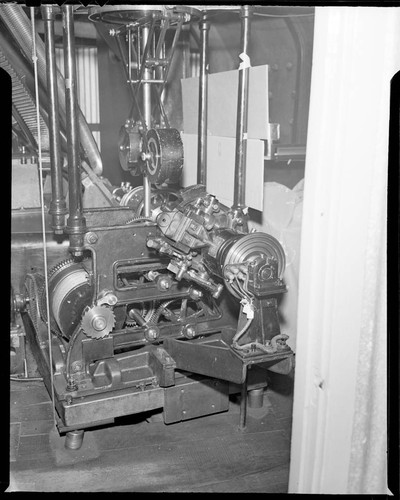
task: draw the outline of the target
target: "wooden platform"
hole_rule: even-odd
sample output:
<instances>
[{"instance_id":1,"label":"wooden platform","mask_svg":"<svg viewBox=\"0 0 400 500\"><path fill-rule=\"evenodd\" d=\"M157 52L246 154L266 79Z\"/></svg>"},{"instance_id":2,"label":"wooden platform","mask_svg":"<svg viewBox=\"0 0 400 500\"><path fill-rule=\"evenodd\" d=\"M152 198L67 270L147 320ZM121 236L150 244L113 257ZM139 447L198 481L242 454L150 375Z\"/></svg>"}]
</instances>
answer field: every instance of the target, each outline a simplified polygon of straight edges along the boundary
<instances>
[{"instance_id":1,"label":"wooden platform","mask_svg":"<svg viewBox=\"0 0 400 500\"><path fill-rule=\"evenodd\" d=\"M65 450L64 437L60 437L54 427L51 401L42 382L11 382L10 455L10 479L8 491L75 492L243 492L286 493L288 483L293 377L271 373L270 385L264 394L264 406L260 409L248 409L247 426L244 431L239 431L239 396L231 396L230 411L166 426L162 420L162 413L149 413L117 419L115 425L86 431L82 448L76 451Z\"/></svg>"}]
</instances>

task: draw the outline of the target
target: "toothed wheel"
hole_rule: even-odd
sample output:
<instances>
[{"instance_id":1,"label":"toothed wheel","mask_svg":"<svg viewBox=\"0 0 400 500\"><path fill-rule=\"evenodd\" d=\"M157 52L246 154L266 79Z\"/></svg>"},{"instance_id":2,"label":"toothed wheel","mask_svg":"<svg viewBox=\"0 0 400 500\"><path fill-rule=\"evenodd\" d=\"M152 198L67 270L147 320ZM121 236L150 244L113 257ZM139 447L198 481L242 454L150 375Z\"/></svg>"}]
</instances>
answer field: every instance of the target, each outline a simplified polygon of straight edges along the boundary
<instances>
[{"instance_id":1,"label":"toothed wheel","mask_svg":"<svg viewBox=\"0 0 400 500\"><path fill-rule=\"evenodd\" d=\"M85 334L90 338L99 339L105 337L111 332L115 325L115 317L113 311L109 307L103 306L94 306L92 307L86 307L83 314L81 322L81 326Z\"/></svg>"},{"instance_id":2,"label":"toothed wheel","mask_svg":"<svg viewBox=\"0 0 400 500\"><path fill-rule=\"evenodd\" d=\"M38 330L40 317L40 289L44 280L44 276L38 273L27 274L24 285L27 299L27 305L26 307L33 324L36 330Z\"/></svg>"},{"instance_id":3,"label":"toothed wheel","mask_svg":"<svg viewBox=\"0 0 400 500\"><path fill-rule=\"evenodd\" d=\"M60 262L51 269L48 274L49 301L50 311L50 328L52 332L58 336L63 336L68 340L75 330L81 319L84 308L90 304L93 296L93 287L89 271L90 267L88 259L81 262L76 262L72 259L68 259ZM46 323L48 323L46 301L46 289L43 283L39 291L39 309L42 320Z\"/></svg>"}]
</instances>

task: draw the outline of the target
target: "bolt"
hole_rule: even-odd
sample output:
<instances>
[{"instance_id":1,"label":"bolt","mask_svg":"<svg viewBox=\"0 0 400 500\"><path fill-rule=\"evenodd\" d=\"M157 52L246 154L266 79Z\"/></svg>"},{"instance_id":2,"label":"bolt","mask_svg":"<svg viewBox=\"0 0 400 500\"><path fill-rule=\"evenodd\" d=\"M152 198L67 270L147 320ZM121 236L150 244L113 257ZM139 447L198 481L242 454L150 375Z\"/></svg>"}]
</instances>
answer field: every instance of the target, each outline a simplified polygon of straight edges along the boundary
<instances>
[{"instance_id":1,"label":"bolt","mask_svg":"<svg viewBox=\"0 0 400 500\"><path fill-rule=\"evenodd\" d=\"M190 339L195 337L196 333L195 329L193 327L189 326L187 326L184 331L184 335L188 338Z\"/></svg>"},{"instance_id":2,"label":"bolt","mask_svg":"<svg viewBox=\"0 0 400 500\"><path fill-rule=\"evenodd\" d=\"M67 395L65 399L66 401L66 403L67 405L71 405L73 400L73 398L69 395Z\"/></svg>"},{"instance_id":3,"label":"bolt","mask_svg":"<svg viewBox=\"0 0 400 500\"><path fill-rule=\"evenodd\" d=\"M82 367L81 363L77 362L73 364L73 371L75 372L79 372L82 368Z\"/></svg>"},{"instance_id":4,"label":"bolt","mask_svg":"<svg viewBox=\"0 0 400 500\"><path fill-rule=\"evenodd\" d=\"M157 329L153 328L149 328L147 331L147 337L152 340L153 340L157 339L159 334L158 333Z\"/></svg>"},{"instance_id":5,"label":"bolt","mask_svg":"<svg viewBox=\"0 0 400 500\"><path fill-rule=\"evenodd\" d=\"M90 232L86 234L86 239L89 244L95 244L98 240L98 235L94 232Z\"/></svg>"},{"instance_id":6,"label":"bolt","mask_svg":"<svg viewBox=\"0 0 400 500\"><path fill-rule=\"evenodd\" d=\"M287 70L291 70L293 68L293 64L292 62L288 62L286 65Z\"/></svg>"},{"instance_id":7,"label":"bolt","mask_svg":"<svg viewBox=\"0 0 400 500\"><path fill-rule=\"evenodd\" d=\"M95 317L92 321L92 325L95 330L100 331L104 330L106 326L107 323L105 318L101 316L97 317Z\"/></svg>"},{"instance_id":8,"label":"bolt","mask_svg":"<svg viewBox=\"0 0 400 500\"><path fill-rule=\"evenodd\" d=\"M78 388L73 378L71 376L68 380L66 390L70 392L76 391ZM72 398L71 399L72 401Z\"/></svg>"}]
</instances>

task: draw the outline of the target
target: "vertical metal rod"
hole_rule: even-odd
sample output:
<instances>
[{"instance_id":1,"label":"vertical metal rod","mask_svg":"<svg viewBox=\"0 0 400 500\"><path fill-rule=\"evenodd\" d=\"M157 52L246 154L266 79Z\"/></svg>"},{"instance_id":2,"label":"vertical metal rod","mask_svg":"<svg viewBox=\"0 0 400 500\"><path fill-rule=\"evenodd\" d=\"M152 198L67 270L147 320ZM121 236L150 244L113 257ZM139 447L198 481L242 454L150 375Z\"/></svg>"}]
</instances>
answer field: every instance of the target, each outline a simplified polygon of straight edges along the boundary
<instances>
[{"instance_id":1,"label":"vertical metal rod","mask_svg":"<svg viewBox=\"0 0 400 500\"><path fill-rule=\"evenodd\" d=\"M247 408L247 366L244 366L245 374L244 382L243 382L241 391L240 408L240 413L239 430L244 430L246 426Z\"/></svg>"},{"instance_id":2,"label":"vertical metal rod","mask_svg":"<svg viewBox=\"0 0 400 500\"><path fill-rule=\"evenodd\" d=\"M199 23L200 33L200 41L201 45L200 50L200 66L199 89L198 123L198 150L197 173L197 183L200 184L206 185L207 177L207 108L208 102L207 98L208 94L208 37L210 25L207 19L207 13L204 12L201 22Z\"/></svg>"},{"instance_id":3,"label":"vertical metal rod","mask_svg":"<svg viewBox=\"0 0 400 500\"><path fill-rule=\"evenodd\" d=\"M244 4L241 8L241 54L242 62L239 68L239 79L238 94L237 115L236 138L235 170L234 187L234 208L241 209L245 208L246 167L247 139L247 123L248 101L249 72L250 66L248 62L248 48L250 36L250 26L251 6Z\"/></svg>"},{"instance_id":4,"label":"vertical metal rod","mask_svg":"<svg viewBox=\"0 0 400 500\"><path fill-rule=\"evenodd\" d=\"M65 217L67 210L63 189L62 166L60 135L59 108L57 78L57 74L54 33L54 6L42 6L42 16L44 21L45 35L45 39L47 83L47 88L49 103L49 127L50 149L51 171L52 198L49 211L52 216L52 224L55 234L62 234L65 226Z\"/></svg>"},{"instance_id":5,"label":"vertical metal rod","mask_svg":"<svg viewBox=\"0 0 400 500\"><path fill-rule=\"evenodd\" d=\"M142 63L143 85L142 89L143 105L143 115L145 123L143 125L144 129L144 133L146 133L147 129L151 127L151 83L144 83L151 78L151 70L146 67L145 63L150 45L149 35L150 30L146 25L142 29L142 44L144 51ZM150 217L151 213L151 182L145 173L143 179L144 205L144 217Z\"/></svg>"},{"instance_id":6,"label":"vertical metal rod","mask_svg":"<svg viewBox=\"0 0 400 500\"><path fill-rule=\"evenodd\" d=\"M79 147L78 110L77 103L76 86L75 46L74 41L73 9L73 5L62 5L63 19L63 35L65 58L64 56L66 109L67 125L68 149L68 170L69 192L69 214L66 231L69 235L70 243L69 250L76 256L83 255L84 237L86 230L86 221L83 215L80 168Z\"/></svg>"},{"instance_id":7,"label":"vertical metal rod","mask_svg":"<svg viewBox=\"0 0 400 500\"><path fill-rule=\"evenodd\" d=\"M131 28L128 28L128 78L130 82L132 79L132 33Z\"/></svg>"}]
</instances>

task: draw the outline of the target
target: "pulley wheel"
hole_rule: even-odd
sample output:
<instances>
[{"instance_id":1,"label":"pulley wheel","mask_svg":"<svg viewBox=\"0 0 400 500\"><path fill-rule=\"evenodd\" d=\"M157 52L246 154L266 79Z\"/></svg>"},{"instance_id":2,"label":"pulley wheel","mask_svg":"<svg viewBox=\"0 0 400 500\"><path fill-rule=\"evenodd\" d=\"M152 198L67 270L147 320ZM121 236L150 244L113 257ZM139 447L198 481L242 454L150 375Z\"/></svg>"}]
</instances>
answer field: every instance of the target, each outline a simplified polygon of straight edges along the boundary
<instances>
[{"instance_id":1,"label":"pulley wheel","mask_svg":"<svg viewBox=\"0 0 400 500\"><path fill-rule=\"evenodd\" d=\"M286 260L284 251L279 241L269 234L258 232L248 234L236 240L227 250L224 255L222 265L224 266L231 264L236 264L251 260L261 255L274 258L277 262L278 266L277 274L279 279L282 279L286 264Z\"/></svg>"},{"instance_id":2,"label":"pulley wheel","mask_svg":"<svg viewBox=\"0 0 400 500\"><path fill-rule=\"evenodd\" d=\"M147 156L146 167L147 175L150 181L155 184L164 184L162 183L172 184L178 182L181 175L183 164L183 144L178 130L172 128L168 129L150 129L147 133Z\"/></svg>"}]
</instances>

